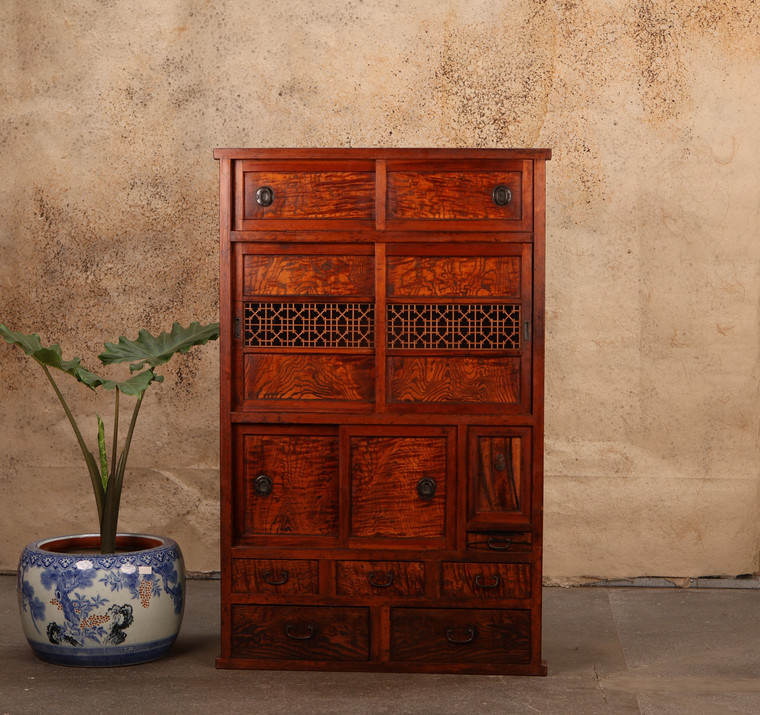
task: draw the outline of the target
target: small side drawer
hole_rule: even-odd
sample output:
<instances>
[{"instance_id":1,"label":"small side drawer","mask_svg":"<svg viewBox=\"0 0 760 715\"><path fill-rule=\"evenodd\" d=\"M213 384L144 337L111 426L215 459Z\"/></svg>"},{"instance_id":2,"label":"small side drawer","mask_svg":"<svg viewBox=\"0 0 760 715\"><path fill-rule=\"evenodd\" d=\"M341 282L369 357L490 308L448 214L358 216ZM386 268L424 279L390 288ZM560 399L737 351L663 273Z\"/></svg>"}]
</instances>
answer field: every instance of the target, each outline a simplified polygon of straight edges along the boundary
<instances>
[{"instance_id":1,"label":"small side drawer","mask_svg":"<svg viewBox=\"0 0 760 715\"><path fill-rule=\"evenodd\" d=\"M318 562L311 560L277 560L235 559L232 563L232 592L237 593L266 594L317 594L319 590L318 569Z\"/></svg>"},{"instance_id":2,"label":"small side drawer","mask_svg":"<svg viewBox=\"0 0 760 715\"><path fill-rule=\"evenodd\" d=\"M337 561L336 566L336 595L420 596L424 594L424 564L419 562L351 561Z\"/></svg>"},{"instance_id":3,"label":"small side drawer","mask_svg":"<svg viewBox=\"0 0 760 715\"><path fill-rule=\"evenodd\" d=\"M502 563L498 564L478 563L443 563L441 575L442 579L442 595L446 597L471 598L529 598L531 591L529 564Z\"/></svg>"},{"instance_id":4,"label":"small side drawer","mask_svg":"<svg viewBox=\"0 0 760 715\"><path fill-rule=\"evenodd\" d=\"M305 607L244 605L232 605L232 657L261 659L294 660L364 661L369 659L369 611L365 608Z\"/></svg>"},{"instance_id":5,"label":"small side drawer","mask_svg":"<svg viewBox=\"0 0 760 715\"><path fill-rule=\"evenodd\" d=\"M532 536L530 532L467 532L467 550L487 551L493 553L511 553L518 552L523 553L531 551L532 543Z\"/></svg>"},{"instance_id":6,"label":"small side drawer","mask_svg":"<svg viewBox=\"0 0 760 715\"><path fill-rule=\"evenodd\" d=\"M406 609L391 609L390 658L395 661L442 663L528 663L530 659L530 612L526 610L506 610Z\"/></svg>"}]
</instances>

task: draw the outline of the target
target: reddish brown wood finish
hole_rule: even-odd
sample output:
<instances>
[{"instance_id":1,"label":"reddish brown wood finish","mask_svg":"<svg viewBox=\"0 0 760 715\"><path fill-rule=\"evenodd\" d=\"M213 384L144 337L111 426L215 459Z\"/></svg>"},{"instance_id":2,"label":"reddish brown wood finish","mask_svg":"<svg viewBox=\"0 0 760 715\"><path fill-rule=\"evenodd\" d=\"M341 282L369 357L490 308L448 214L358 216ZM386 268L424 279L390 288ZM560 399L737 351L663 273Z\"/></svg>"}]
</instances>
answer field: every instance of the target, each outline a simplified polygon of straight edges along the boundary
<instances>
[{"instance_id":1,"label":"reddish brown wood finish","mask_svg":"<svg viewBox=\"0 0 760 715\"><path fill-rule=\"evenodd\" d=\"M220 149L220 224L222 591L222 649L218 667L430 672L546 674L541 654L541 594L543 411L545 168L549 150L321 149ZM509 202L499 206L497 187L508 187Z\"/></svg>"}]
</instances>

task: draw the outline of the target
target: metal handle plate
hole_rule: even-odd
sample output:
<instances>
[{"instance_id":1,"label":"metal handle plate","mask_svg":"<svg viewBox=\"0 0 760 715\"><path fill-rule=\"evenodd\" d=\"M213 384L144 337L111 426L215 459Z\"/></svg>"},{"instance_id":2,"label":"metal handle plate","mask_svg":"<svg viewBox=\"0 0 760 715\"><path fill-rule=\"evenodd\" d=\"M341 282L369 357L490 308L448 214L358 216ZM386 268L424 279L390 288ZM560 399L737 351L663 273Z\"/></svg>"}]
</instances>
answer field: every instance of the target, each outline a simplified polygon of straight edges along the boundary
<instances>
[{"instance_id":1,"label":"metal handle plate","mask_svg":"<svg viewBox=\"0 0 760 715\"><path fill-rule=\"evenodd\" d=\"M464 644L471 643L475 638L476 633L474 627L468 627L465 631L466 636L461 639L454 637L455 630L453 628L447 629L446 634L447 641L453 644Z\"/></svg>"},{"instance_id":2,"label":"metal handle plate","mask_svg":"<svg viewBox=\"0 0 760 715\"><path fill-rule=\"evenodd\" d=\"M382 572L371 572L368 577L370 585L376 588L386 588L390 587L393 583L393 572L390 571L384 574L386 580L380 581L376 579L380 576L383 576Z\"/></svg>"},{"instance_id":3,"label":"metal handle plate","mask_svg":"<svg viewBox=\"0 0 760 715\"><path fill-rule=\"evenodd\" d=\"M308 640L314 637L315 633L315 628L311 625L305 626L303 633L297 633L295 627L290 624L287 624L285 629L287 637L296 640Z\"/></svg>"},{"instance_id":4,"label":"metal handle plate","mask_svg":"<svg viewBox=\"0 0 760 715\"><path fill-rule=\"evenodd\" d=\"M267 571L263 573L263 579L267 584L276 586L285 584L288 580L289 576L288 571L282 570L278 580L274 580L272 576L271 572Z\"/></svg>"}]
</instances>

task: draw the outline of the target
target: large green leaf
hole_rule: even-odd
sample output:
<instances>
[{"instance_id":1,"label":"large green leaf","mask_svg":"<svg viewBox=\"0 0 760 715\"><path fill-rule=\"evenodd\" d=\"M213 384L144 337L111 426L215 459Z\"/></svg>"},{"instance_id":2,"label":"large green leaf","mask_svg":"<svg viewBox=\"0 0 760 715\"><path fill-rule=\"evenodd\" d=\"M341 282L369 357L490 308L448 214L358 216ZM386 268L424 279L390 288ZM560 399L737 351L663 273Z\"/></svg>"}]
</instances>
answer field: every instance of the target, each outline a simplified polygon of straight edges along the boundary
<instances>
[{"instance_id":1,"label":"large green leaf","mask_svg":"<svg viewBox=\"0 0 760 715\"><path fill-rule=\"evenodd\" d=\"M107 390L118 389L125 394L137 396L143 392L151 382L164 380L161 376L157 376L149 369L124 381L115 381L104 378L92 372L81 365L81 359L77 357L69 360L64 360L60 346L56 344L46 347L42 346L38 334L26 334L8 329L5 325L0 324L0 335L9 343L17 346L41 365L45 367L57 369L72 376L80 382L93 390L100 386Z\"/></svg>"},{"instance_id":2,"label":"large green leaf","mask_svg":"<svg viewBox=\"0 0 760 715\"><path fill-rule=\"evenodd\" d=\"M133 341L121 336L118 343L105 343L106 350L98 356L104 365L123 362L130 362L130 371L134 372L143 368L146 364L152 368L167 363L175 353L186 353L191 347L204 344L219 337L219 323L204 325L194 321L186 328L175 322L169 333L163 332L156 337L146 330L140 330L138 338Z\"/></svg>"}]
</instances>

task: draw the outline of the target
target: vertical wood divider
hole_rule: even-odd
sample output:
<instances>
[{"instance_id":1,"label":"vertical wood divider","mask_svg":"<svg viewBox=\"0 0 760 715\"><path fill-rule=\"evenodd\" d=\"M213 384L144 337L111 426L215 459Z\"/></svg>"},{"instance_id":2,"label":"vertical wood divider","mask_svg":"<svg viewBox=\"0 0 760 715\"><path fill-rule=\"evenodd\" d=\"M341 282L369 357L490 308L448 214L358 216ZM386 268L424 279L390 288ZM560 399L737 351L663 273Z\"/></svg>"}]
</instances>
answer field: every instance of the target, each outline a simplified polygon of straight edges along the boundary
<instances>
[{"instance_id":1,"label":"vertical wood divider","mask_svg":"<svg viewBox=\"0 0 760 715\"><path fill-rule=\"evenodd\" d=\"M386 244L377 240L375 244L375 268L376 272L375 281L375 348L376 365L375 370L375 388L376 412L381 413L386 412L387 389L386 346L386 307L387 303L386 290Z\"/></svg>"},{"instance_id":2,"label":"vertical wood divider","mask_svg":"<svg viewBox=\"0 0 760 715\"><path fill-rule=\"evenodd\" d=\"M385 230L386 213L387 179L386 162L385 158L376 160L376 230L381 231Z\"/></svg>"}]
</instances>

